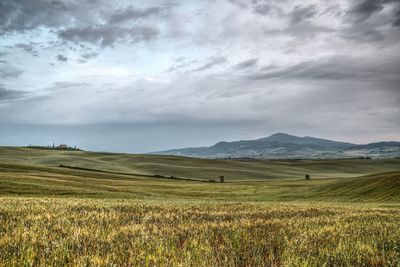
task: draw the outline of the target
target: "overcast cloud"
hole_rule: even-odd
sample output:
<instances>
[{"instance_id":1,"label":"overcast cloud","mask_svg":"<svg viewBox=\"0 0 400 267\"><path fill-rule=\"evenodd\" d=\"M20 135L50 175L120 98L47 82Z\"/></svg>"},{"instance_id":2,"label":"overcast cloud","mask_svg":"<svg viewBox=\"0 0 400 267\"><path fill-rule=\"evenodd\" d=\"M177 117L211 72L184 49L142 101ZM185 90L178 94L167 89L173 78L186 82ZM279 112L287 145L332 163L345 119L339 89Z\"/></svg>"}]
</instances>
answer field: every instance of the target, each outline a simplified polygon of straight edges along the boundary
<instances>
[{"instance_id":1,"label":"overcast cloud","mask_svg":"<svg viewBox=\"0 0 400 267\"><path fill-rule=\"evenodd\" d=\"M0 0L0 145L50 144L54 142L77 144L87 149L132 152L144 152L178 147L210 145L218 141L264 137L275 132L309 135L359 143L386 140L400 140L400 2L396 0L337 0L331 1L231 0L179 1L161 0L147 1L65 0Z\"/></svg>"}]
</instances>

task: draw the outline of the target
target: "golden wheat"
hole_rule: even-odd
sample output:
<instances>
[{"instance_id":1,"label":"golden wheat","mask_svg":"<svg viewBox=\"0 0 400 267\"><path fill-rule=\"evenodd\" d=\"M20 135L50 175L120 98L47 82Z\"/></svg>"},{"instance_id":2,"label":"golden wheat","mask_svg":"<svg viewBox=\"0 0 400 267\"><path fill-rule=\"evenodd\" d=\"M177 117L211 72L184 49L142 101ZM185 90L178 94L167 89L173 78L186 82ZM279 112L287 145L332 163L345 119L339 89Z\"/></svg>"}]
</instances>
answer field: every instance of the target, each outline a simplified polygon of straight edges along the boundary
<instances>
[{"instance_id":1,"label":"golden wheat","mask_svg":"<svg viewBox=\"0 0 400 267\"><path fill-rule=\"evenodd\" d=\"M0 265L13 266L213 266L398 266L400 262L400 211L396 209L340 207L321 206L314 204L290 205L280 204L203 202L107 200L5 197L0 199Z\"/></svg>"}]
</instances>

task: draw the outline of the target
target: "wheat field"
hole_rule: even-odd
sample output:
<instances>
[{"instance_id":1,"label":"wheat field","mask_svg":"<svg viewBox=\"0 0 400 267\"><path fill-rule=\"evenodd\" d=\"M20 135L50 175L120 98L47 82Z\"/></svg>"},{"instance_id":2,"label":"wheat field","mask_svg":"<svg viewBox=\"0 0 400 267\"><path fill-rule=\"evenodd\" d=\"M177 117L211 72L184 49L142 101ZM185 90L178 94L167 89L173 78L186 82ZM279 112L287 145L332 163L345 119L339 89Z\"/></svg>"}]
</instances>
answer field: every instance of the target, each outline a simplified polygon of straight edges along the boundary
<instances>
[{"instance_id":1,"label":"wheat field","mask_svg":"<svg viewBox=\"0 0 400 267\"><path fill-rule=\"evenodd\" d=\"M242 161L236 162L191 160L158 156L154 165L164 161L155 172L139 173L128 173L102 169L107 166L102 154L95 156L104 160L96 167L94 157L70 154L66 158L80 168L62 167L58 164L65 162L64 154L55 154L53 163L40 162L40 156L27 150L19 150L15 153L0 154L0 266L400 266L400 183L399 160L381 160L371 161L370 165L361 160L338 161L307 161L302 169L299 162ZM227 179L225 183L208 182L197 173L202 169L207 170L209 176L217 176L221 171L229 168L233 171L243 168L237 179ZM253 180L246 170L256 165L286 175L288 167L292 176L285 178L268 178L271 173ZM172 179L164 174L169 170L178 169L181 159L186 173L193 171L194 177L176 178ZM323 177L312 176L311 181L300 177L311 168L318 172L327 172ZM127 155L110 155L116 167L119 161L125 162ZM141 166L140 158L147 158L137 155L134 165ZM353 165L353 173L346 175L346 169ZM329 171L342 173L335 178ZM85 166L89 160L91 169ZM170 167L165 164L172 160Z\"/></svg>"},{"instance_id":2,"label":"wheat field","mask_svg":"<svg viewBox=\"0 0 400 267\"><path fill-rule=\"evenodd\" d=\"M2 198L0 212L0 265L9 266L398 266L400 262L400 209L359 207L303 204L227 203L171 201L97 200L42 198Z\"/></svg>"}]
</instances>

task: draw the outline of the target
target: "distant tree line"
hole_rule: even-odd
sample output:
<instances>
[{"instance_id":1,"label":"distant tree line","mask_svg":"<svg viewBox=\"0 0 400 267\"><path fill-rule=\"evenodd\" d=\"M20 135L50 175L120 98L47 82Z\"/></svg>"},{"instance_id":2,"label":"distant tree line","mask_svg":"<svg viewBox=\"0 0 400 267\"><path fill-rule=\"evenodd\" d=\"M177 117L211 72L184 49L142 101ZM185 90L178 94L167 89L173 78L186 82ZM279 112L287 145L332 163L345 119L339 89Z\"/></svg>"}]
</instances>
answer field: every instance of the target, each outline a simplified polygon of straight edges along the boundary
<instances>
[{"instance_id":1,"label":"distant tree line","mask_svg":"<svg viewBox=\"0 0 400 267\"><path fill-rule=\"evenodd\" d=\"M77 146L71 147L66 145L54 146L43 146L31 145L23 147L25 148L34 149L51 150L59 150L76 151L83 151L82 149L75 147Z\"/></svg>"}]
</instances>

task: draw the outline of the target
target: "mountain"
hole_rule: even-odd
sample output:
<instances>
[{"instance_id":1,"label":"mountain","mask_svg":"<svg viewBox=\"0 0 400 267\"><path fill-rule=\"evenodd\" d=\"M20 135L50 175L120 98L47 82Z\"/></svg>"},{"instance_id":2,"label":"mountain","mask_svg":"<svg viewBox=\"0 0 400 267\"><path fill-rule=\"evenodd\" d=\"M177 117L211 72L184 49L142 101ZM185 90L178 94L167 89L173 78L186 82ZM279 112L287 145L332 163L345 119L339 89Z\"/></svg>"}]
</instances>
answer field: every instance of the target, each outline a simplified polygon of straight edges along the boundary
<instances>
[{"instance_id":1,"label":"mountain","mask_svg":"<svg viewBox=\"0 0 400 267\"><path fill-rule=\"evenodd\" d=\"M346 155L354 157L359 157L384 158L393 158L400 157L400 142L396 142L392 141L393 142L381 142L373 143L362 145L357 145L346 149L345 151Z\"/></svg>"},{"instance_id":2,"label":"mountain","mask_svg":"<svg viewBox=\"0 0 400 267\"><path fill-rule=\"evenodd\" d=\"M268 137L259 139L257 140L264 142L274 142L282 144L294 144L300 146L314 149L329 150L333 148L340 149L344 149L349 147L354 146L354 144L323 139L306 136L307 137L299 137L283 133L277 133Z\"/></svg>"},{"instance_id":3,"label":"mountain","mask_svg":"<svg viewBox=\"0 0 400 267\"><path fill-rule=\"evenodd\" d=\"M393 141L389 142L381 142L373 143L362 145L358 145L349 148L350 150L355 149L383 149L392 148L396 148L400 146L400 142L396 142Z\"/></svg>"},{"instance_id":4,"label":"mountain","mask_svg":"<svg viewBox=\"0 0 400 267\"><path fill-rule=\"evenodd\" d=\"M360 145L344 142L335 141L307 136L300 137L283 133L277 133L268 137L252 140L244 140L229 142L221 141L210 147L199 147L167 150L167 151L154 152L153 154L173 155L195 157L212 158L242 158L246 157L253 158L276 159L290 159L313 158L338 158L361 157L400 157L400 142L382 142Z\"/></svg>"}]
</instances>

